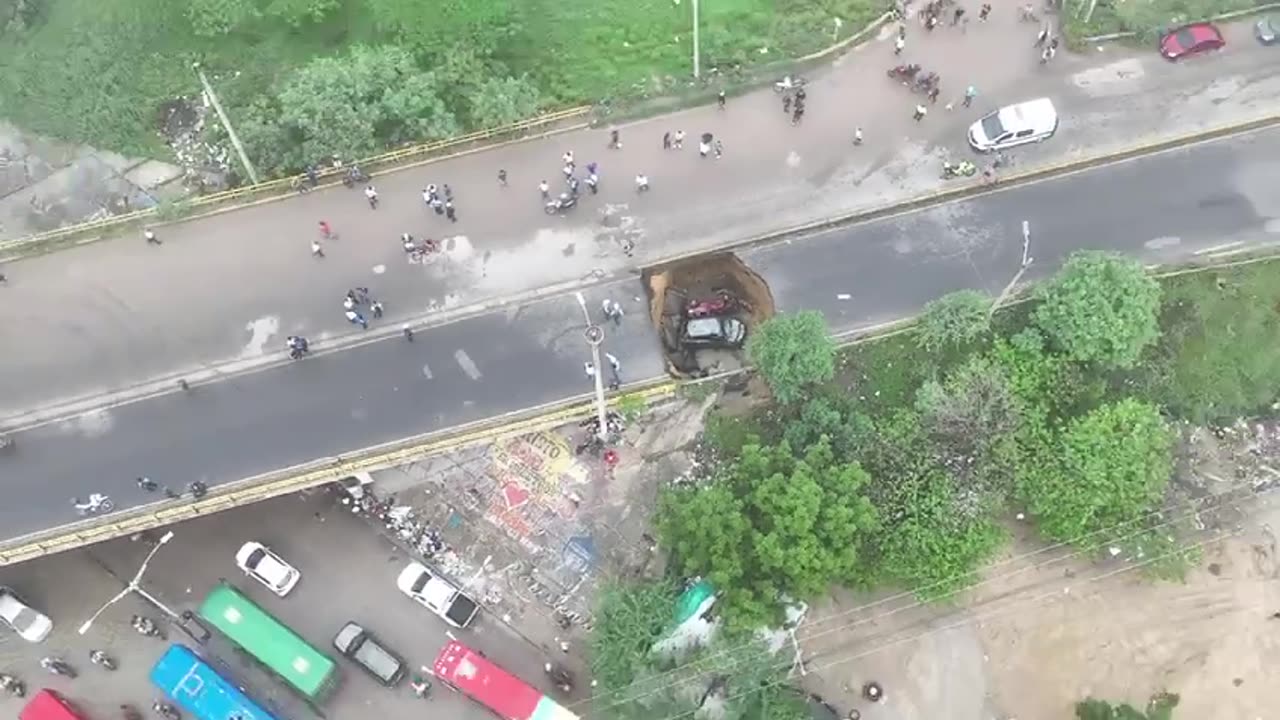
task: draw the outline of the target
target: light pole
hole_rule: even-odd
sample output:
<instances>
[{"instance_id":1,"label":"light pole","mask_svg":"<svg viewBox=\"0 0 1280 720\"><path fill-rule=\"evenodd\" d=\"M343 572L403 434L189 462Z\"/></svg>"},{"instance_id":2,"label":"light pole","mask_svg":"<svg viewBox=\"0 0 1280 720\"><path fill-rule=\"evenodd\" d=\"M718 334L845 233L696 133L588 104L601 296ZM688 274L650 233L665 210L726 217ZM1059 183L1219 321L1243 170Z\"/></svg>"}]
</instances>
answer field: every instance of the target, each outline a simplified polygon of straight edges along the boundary
<instances>
[{"instance_id":1,"label":"light pole","mask_svg":"<svg viewBox=\"0 0 1280 720\"><path fill-rule=\"evenodd\" d=\"M1022 230L1023 242L1020 268L992 305L988 315L992 317L998 308L1012 291L1032 264L1033 259L1030 254L1030 236L1031 232L1029 221L1025 220L1022 223Z\"/></svg>"},{"instance_id":2,"label":"light pole","mask_svg":"<svg viewBox=\"0 0 1280 720\"><path fill-rule=\"evenodd\" d=\"M164 534L150 551L144 559L135 575L123 589L104 604L87 620L77 629L80 635L86 634L99 616L117 602L129 594L135 592L171 618L175 620L179 619L179 615L166 606L140 586L140 582L151 560L161 547L173 538L173 532L169 531Z\"/></svg>"},{"instance_id":3,"label":"light pole","mask_svg":"<svg viewBox=\"0 0 1280 720\"><path fill-rule=\"evenodd\" d=\"M693 74L696 79L700 78L700 27L699 6L700 0L692 0L693 33Z\"/></svg>"},{"instance_id":4,"label":"light pole","mask_svg":"<svg viewBox=\"0 0 1280 720\"><path fill-rule=\"evenodd\" d=\"M199 62L193 62L192 66L199 78L204 91L209 99L233 147L237 154L248 177L253 184L258 184L260 180L255 168L250 161L242 144Z\"/></svg>"},{"instance_id":5,"label":"light pole","mask_svg":"<svg viewBox=\"0 0 1280 720\"><path fill-rule=\"evenodd\" d=\"M598 436L603 442L608 440L607 414L600 354L600 345L605 337L603 328L593 323L585 298L581 292L576 292L575 297L583 312L586 325L584 334L587 342L591 348L594 371L593 376L595 388L597 417L599 427Z\"/></svg>"}]
</instances>

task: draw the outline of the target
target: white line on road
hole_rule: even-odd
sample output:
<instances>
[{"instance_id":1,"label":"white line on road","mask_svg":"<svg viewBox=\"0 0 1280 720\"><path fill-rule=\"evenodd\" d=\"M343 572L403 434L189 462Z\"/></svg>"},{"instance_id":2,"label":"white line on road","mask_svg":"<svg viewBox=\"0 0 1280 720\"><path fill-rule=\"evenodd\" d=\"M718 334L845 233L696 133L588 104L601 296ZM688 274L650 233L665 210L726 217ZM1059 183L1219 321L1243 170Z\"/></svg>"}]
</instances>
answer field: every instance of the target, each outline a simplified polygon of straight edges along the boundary
<instances>
[{"instance_id":1,"label":"white line on road","mask_svg":"<svg viewBox=\"0 0 1280 720\"><path fill-rule=\"evenodd\" d=\"M1198 256L1212 254L1231 248L1235 248L1244 244L1244 241L1234 241L1195 251L1194 254Z\"/></svg>"},{"instance_id":2,"label":"white line on road","mask_svg":"<svg viewBox=\"0 0 1280 720\"><path fill-rule=\"evenodd\" d=\"M1258 248L1250 247L1240 247L1231 250L1216 252L1210 255L1210 259L1215 260L1224 259L1233 256L1247 253L1255 251Z\"/></svg>"},{"instance_id":3,"label":"white line on road","mask_svg":"<svg viewBox=\"0 0 1280 720\"><path fill-rule=\"evenodd\" d=\"M422 373L428 380L433 379L433 375L431 370L428 364L424 363L422 367Z\"/></svg>"},{"instance_id":4,"label":"white line on road","mask_svg":"<svg viewBox=\"0 0 1280 720\"><path fill-rule=\"evenodd\" d=\"M455 351L455 359L466 374L473 380L478 380L482 377L482 373L466 352L462 350Z\"/></svg>"}]
</instances>

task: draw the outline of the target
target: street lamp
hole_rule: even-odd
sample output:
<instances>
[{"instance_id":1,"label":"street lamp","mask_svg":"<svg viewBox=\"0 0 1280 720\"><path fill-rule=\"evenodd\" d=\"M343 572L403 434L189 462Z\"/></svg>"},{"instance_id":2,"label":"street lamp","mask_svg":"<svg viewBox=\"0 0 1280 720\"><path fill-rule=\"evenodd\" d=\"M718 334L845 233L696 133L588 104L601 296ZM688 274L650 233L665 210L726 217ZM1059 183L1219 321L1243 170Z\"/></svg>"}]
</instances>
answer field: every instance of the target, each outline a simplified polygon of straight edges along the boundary
<instances>
[{"instance_id":1,"label":"street lamp","mask_svg":"<svg viewBox=\"0 0 1280 720\"><path fill-rule=\"evenodd\" d=\"M597 417L598 423L598 437L603 441L607 441L608 437L607 416L600 352L600 345L604 339L604 332L603 328L593 323L585 298L581 292L576 292L575 297L583 312L586 325L584 336L591 349L594 371L593 375L595 388Z\"/></svg>"},{"instance_id":2,"label":"street lamp","mask_svg":"<svg viewBox=\"0 0 1280 720\"><path fill-rule=\"evenodd\" d=\"M131 593L135 592L171 618L177 620L179 616L140 586L140 582L151 560L161 547L170 541L174 535L172 531L168 531L159 540L144 559L135 575L123 589L99 608L96 612L78 628L78 634L85 635L99 616L118 601Z\"/></svg>"},{"instance_id":3,"label":"street lamp","mask_svg":"<svg viewBox=\"0 0 1280 720\"><path fill-rule=\"evenodd\" d=\"M989 317L993 317L996 311L1004 301L1013 291L1015 287L1034 261L1030 254L1031 229L1029 221L1023 220L1021 227L1023 240L1021 265L1009 283L991 305L989 312Z\"/></svg>"}]
</instances>

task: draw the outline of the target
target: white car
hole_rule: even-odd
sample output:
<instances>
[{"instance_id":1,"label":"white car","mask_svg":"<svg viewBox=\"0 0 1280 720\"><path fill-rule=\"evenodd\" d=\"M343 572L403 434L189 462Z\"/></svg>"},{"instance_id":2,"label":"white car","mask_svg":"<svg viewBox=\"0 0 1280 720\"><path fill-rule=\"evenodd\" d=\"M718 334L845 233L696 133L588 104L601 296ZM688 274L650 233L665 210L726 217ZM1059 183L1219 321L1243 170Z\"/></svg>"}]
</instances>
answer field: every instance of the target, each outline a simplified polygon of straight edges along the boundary
<instances>
[{"instance_id":1,"label":"white car","mask_svg":"<svg viewBox=\"0 0 1280 720\"><path fill-rule=\"evenodd\" d=\"M52 621L45 615L35 610L28 605L11 589L7 587L0 587L0 621L12 628L20 637L35 644L44 641L52 631Z\"/></svg>"},{"instance_id":2,"label":"white car","mask_svg":"<svg viewBox=\"0 0 1280 720\"><path fill-rule=\"evenodd\" d=\"M1040 98L1004 107L985 116L971 125L968 136L970 144L978 152L989 152L1041 141L1053 136L1059 125L1059 119L1051 99Z\"/></svg>"},{"instance_id":3,"label":"white car","mask_svg":"<svg viewBox=\"0 0 1280 720\"><path fill-rule=\"evenodd\" d=\"M451 583L419 563L411 562L400 574L397 579L397 587L412 599L427 608L453 626L463 628L470 624L480 609L477 603L465 595Z\"/></svg>"},{"instance_id":4,"label":"white car","mask_svg":"<svg viewBox=\"0 0 1280 720\"><path fill-rule=\"evenodd\" d=\"M236 563L241 570L268 588L278 596L284 597L294 588L300 579L300 572L261 543L252 541L244 544L236 554Z\"/></svg>"}]
</instances>

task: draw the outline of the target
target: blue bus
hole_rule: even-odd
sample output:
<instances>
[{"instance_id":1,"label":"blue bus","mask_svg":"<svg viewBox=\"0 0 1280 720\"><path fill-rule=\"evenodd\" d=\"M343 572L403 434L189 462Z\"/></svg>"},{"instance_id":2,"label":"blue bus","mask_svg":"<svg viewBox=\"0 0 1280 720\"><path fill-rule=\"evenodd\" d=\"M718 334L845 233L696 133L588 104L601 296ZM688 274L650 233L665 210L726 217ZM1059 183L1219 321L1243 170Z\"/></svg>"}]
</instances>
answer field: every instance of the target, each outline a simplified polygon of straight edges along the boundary
<instances>
[{"instance_id":1,"label":"blue bus","mask_svg":"<svg viewBox=\"0 0 1280 720\"><path fill-rule=\"evenodd\" d=\"M187 647L175 644L170 647L153 668L150 674L151 681L183 709L199 720L276 720L276 718L244 694L232 683L225 679Z\"/></svg>"}]
</instances>

